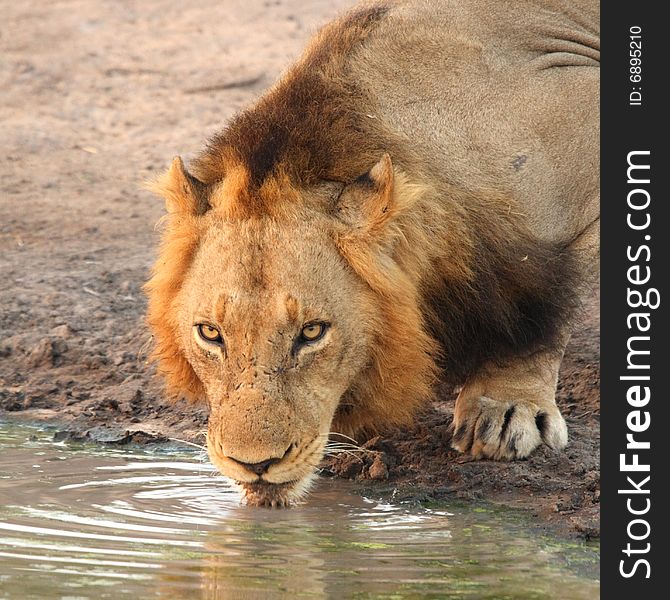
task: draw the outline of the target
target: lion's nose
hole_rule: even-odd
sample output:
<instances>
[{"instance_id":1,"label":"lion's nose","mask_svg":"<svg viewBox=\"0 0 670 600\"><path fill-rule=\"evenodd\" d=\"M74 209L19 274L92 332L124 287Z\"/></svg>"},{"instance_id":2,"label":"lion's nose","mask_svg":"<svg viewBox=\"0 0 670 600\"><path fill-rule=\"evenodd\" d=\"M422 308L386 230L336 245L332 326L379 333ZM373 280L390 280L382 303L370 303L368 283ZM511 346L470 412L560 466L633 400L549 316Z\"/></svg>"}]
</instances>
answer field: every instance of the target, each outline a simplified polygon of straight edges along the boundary
<instances>
[{"instance_id":1,"label":"lion's nose","mask_svg":"<svg viewBox=\"0 0 670 600\"><path fill-rule=\"evenodd\" d=\"M275 457L254 463L248 463L235 458L231 456L227 457L259 476L261 476L267 472L270 466L283 460L293 447L295 445L293 444L287 448L282 457Z\"/></svg>"},{"instance_id":2,"label":"lion's nose","mask_svg":"<svg viewBox=\"0 0 670 600\"><path fill-rule=\"evenodd\" d=\"M234 461L242 466L248 470L251 471L257 475L260 476L266 473L271 465L278 463L282 459L278 458L273 458L265 460L260 462L254 463L246 463L238 460L232 457L228 457Z\"/></svg>"}]
</instances>

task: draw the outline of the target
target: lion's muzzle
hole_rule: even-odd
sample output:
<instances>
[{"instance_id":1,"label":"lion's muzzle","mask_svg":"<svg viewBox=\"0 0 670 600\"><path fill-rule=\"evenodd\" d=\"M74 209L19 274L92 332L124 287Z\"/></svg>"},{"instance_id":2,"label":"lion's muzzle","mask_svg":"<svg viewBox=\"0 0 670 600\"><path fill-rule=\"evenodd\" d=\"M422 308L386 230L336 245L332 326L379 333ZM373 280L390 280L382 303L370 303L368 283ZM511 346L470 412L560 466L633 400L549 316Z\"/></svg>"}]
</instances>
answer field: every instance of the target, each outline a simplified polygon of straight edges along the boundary
<instances>
[{"instance_id":1,"label":"lion's muzzle","mask_svg":"<svg viewBox=\"0 0 670 600\"><path fill-rule=\"evenodd\" d=\"M281 436L281 440L260 435L260 430L247 421L248 427L243 430L228 423L228 428L218 419L213 419L210 424L207 440L210 459L222 474L238 482L244 490L246 504L258 506L284 507L295 503L303 497L310 485L316 467L322 458L326 437L317 433L290 443L285 443L288 436ZM259 421L252 421L255 426Z\"/></svg>"}]
</instances>

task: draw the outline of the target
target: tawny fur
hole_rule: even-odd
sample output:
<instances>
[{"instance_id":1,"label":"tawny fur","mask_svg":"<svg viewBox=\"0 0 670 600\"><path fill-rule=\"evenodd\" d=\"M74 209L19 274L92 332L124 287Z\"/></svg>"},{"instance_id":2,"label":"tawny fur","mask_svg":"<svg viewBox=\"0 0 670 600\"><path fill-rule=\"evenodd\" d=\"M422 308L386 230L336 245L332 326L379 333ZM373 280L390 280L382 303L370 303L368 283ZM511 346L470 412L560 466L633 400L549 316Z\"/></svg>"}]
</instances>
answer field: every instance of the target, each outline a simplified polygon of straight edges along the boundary
<instances>
[{"instance_id":1,"label":"tawny fur","mask_svg":"<svg viewBox=\"0 0 670 600\"><path fill-rule=\"evenodd\" d=\"M168 212L160 252L148 285L148 320L155 337L158 366L173 394L209 400L211 452L220 468L241 481L255 481L236 463L286 455L285 464L302 461L293 473L277 464L267 475L275 484L304 478L324 448L318 440L330 431L368 433L407 422L429 398L438 373L466 389L456 415L463 449L490 447L489 455L501 458L521 455L515 445L533 419L558 427L563 420L552 405L555 377L570 321L597 268L597 162L588 151L597 129L597 34L591 30L598 5L585 1L565 10L561 1L546 0L545 12L520 6L492 21L483 2L414 2L383 2L358 9L322 29L298 63L254 105L235 117L193 162L190 176L179 159L152 188L166 198ZM315 313L317 306L347 315L333 325L323 352L294 355L287 340L299 318ZM217 354L193 340L194 319L214 303L225 304L226 347ZM480 409L486 422L500 423L500 440L475 440ZM528 106L509 89L517 69ZM553 434L535 430L522 455ZM502 390L500 399L479 399L490 390ZM555 92L569 88L574 106ZM310 299L295 297L296 280ZM540 389L541 401L523 395ZM525 403L514 418L509 406ZM521 369L524 359L542 367Z\"/></svg>"}]
</instances>

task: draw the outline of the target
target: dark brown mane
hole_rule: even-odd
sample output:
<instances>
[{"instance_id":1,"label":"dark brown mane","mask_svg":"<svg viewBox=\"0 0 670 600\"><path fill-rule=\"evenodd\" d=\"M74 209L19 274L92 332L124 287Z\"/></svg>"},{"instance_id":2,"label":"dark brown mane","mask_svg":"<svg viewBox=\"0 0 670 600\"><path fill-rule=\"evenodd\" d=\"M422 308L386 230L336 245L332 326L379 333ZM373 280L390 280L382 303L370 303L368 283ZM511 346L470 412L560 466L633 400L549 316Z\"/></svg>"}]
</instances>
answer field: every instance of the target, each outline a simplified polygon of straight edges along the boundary
<instances>
[{"instance_id":1,"label":"dark brown mane","mask_svg":"<svg viewBox=\"0 0 670 600\"><path fill-rule=\"evenodd\" d=\"M247 171L250 188L259 189L269 175L280 172L299 184L307 184L319 180L349 181L371 167L388 148L375 129L376 123L361 110L365 103L362 92L346 77L347 57L366 37L388 10L386 6L380 5L359 9L323 29L303 59L286 74L282 80L253 106L236 116L223 131L215 136L193 165L195 175L206 184L219 182L234 165L240 165Z\"/></svg>"},{"instance_id":2,"label":"dark brown mane","mask_svg":"<svg viewBox=\"0 0 670 600\"><path fill-rule=\"evenodd\" d=\"M474 236L475 250L471 266L473 274L469 281L431 280L432 287L425 293L425 314L431 332L440 343L443 351L440 363L448 380L455 384L462 384L488 362L501 365L511 358L529 357L536 353L562 348L564 343L564 325L574 317L579 305L578 300L583 271L568 244L544 242L521 231L504 231L504 226L499 221L495 227L483 228Z\"/></svg>"}]
</instances>

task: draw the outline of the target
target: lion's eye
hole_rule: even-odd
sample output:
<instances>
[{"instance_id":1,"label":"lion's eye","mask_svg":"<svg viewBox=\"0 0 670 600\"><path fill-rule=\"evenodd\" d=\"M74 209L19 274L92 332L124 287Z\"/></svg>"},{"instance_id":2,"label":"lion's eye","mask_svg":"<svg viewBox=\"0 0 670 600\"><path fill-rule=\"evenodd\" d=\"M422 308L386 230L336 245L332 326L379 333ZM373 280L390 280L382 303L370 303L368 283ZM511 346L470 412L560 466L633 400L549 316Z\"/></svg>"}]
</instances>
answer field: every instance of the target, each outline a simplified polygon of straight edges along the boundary
<instances>
[{"instance_id":1,"label":"lion's eye","mask_svg":"<svg viewBox=\"0 0 670 600\"><path fill-rule=\"evenodd\" d=\"M223 343L223 339L218 329L209 325L205 324L198 324L197 329L199 336L205 341L210 343L221 344Z\"/></svg>"},{"instance_id":2,"label":"lion's eye","mask_svg":"<svg viewBox=\"0 0 670 600\"><path fill-rule=\"evenodd\" d=\"M301 339L306 342L312 342L322 338L328 326L324 323L309 323L302 328L301 333Z\"/></svg>"}]
</instances>

